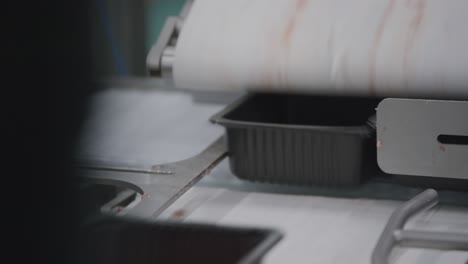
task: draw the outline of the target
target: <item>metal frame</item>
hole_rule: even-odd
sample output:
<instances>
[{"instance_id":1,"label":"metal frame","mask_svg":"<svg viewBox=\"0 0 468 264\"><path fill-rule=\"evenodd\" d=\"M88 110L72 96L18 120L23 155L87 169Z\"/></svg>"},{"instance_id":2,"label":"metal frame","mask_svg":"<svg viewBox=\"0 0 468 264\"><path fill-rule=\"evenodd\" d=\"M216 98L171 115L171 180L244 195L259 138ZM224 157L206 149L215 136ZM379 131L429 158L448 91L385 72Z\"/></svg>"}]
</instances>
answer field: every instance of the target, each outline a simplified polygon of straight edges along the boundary
<instances>
[{"instance_id":1,"label":"metal frame","mask_svg":"<svg viewBox=\"0 0 468 264\"><path fill-rule=\"evenodd\" d=\"M373 264L388 264L388 258L394 246L411 247L437 249L468 250L468 234L460 234L444 232L423 231L409 230L403 230L408 219L421 212L432 207L438 203L438 195L436 191L432 189L428 189L415 197L398 208L391 216L378 241L377 245L373 251L371 259Z\"/></svg>"},{"instance_id":2,"label":"metal frame","mask_svg":"<svg viewBox=\"0 0 468 264\"><path fill-rule=\"evenodd\" d=\"M178 34L182 24L180 17L168 17L156 43L151 48L146 60L147 67L149 74L153 76L164 77L168 77L172 76L172 65L174 60L175 52L175 44L177 40Z\"/></svg>"},{"instance_id":3,"label":"metal frame","mask_svg":"<svg viewBox=\"0 0 468 264\"><path fill-rule=\"evenodd\" d=\"M172 16L168 17L165 24L162 29L157 41L152 47L147 57L146 65L150 75L155 77L170 78L172 77L172 69L175 57L175 48L179 34L182 29L184 21L192 6L194 0L187 0L179 16Z\"/></svg>"},{"instance_id":4,"label":"metal frame","mask_svg":"<svg viewBox=\"0 0 468 264\"><path fill-rule=\"evenodd\" d=\"M184 160L166 164L153 166L151 170L123 167L104 167L80 166L84 177L98 183L105 183L124 186L133 190L141 194L141 201L133 207L127 210L125 215L141 218L149 218L156 217L171 204L197 182L222 160L227 156L227 149L224 141L224 137L220 137L197 156ZM169 172L167 173L157 173L159 172Z\"/></svg>"}]
</instances>

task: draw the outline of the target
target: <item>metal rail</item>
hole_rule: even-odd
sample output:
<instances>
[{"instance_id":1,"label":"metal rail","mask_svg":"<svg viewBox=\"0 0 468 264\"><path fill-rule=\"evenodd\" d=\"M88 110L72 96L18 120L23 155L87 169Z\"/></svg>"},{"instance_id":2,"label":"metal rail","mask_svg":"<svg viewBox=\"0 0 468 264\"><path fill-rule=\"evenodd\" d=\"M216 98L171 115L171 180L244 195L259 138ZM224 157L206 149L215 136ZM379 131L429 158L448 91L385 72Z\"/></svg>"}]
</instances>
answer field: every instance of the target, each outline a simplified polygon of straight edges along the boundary
<instances>
[{"instance_id":1,"label":"metal rail","mask_svg":"<svg viewBox=\"0 0 468 264\"><path fill-rule=\"evenodd\" d=\"M420 231L403 229L408 219L419 213L436 205L438 201L438 195L436 191L432 189L428 189L415 197L398 208L391 216L379 239L371 257L372 264L387 264L389 256L394 246L412 247L438 249L468 250L468 234L459 234L444 232Z\"/></svg>"}]
</instances>

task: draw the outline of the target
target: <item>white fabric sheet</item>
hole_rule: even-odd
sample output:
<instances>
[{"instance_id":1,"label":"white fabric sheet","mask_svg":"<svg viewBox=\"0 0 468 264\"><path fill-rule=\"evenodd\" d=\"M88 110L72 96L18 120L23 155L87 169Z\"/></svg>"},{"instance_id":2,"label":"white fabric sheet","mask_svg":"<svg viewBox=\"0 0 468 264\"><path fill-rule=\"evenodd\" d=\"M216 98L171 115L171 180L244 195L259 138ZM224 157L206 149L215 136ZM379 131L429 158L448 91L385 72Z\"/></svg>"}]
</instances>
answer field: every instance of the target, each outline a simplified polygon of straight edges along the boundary
<instances>
[{"instance_id":1,"label":"white fabric sheet","mask_svg":"<svg viewBox=\"0 0 468 264\"><path fill-rule=\"evenodd\" d=\"M445 97L468 97L468 1L463 0L236 0L196 0L185 22L177 44L174 68L174 78L177 86L197 90L239 90L258 89L294 91L333 94L383 95Z\"/></svg>"}]
</instances>

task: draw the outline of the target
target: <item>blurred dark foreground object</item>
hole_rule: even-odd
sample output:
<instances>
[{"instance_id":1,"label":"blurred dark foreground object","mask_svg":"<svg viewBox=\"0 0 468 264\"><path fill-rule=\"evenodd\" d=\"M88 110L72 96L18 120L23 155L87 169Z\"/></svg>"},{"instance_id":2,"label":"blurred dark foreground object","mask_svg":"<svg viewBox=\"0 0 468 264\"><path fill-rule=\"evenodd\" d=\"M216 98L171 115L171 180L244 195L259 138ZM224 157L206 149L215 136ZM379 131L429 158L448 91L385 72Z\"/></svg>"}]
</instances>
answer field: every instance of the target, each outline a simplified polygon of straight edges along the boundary
<instances>
[{"instance_id":1,"label":"blurred dark foreground object","mask_svg":"<svg viewBox=\"0 0 468 264\"><path fill-rule=\"evenodd\" d=\"M93 87L93 58L90 51L89 18L89 1L6 1L2 7L2 39L1 43L2 87L9 87L3 90L2 99L3 130L5 133L2 144L3 157L2 168L2 211L9 215L2 217L2 237L8 246L3 256L4 262L62 264L75 262L71 255L74 248L75 232L81 214L77 209L80 202L77 198L73 181L76 175L73 164L74 151L81 129L82 122L86 117L86 99Z\"/></svg>"},{"instance_id":2,"label":"blurred dark foreground object","mask_svg":"<svg viewBox=\"0 0 468 264\"><path fill-rule=\"evenodd\" d=\"M220 226L170 222L149 222L137 220L112 217L102 217L87 223L81 227L78 243L78 252L79 263L110 263L114 264L125 263L145 264L152 263L259 263L263 256L281 239L282 235L275 231L266 229L226 227Z\"/></svg>"}]
</instances>

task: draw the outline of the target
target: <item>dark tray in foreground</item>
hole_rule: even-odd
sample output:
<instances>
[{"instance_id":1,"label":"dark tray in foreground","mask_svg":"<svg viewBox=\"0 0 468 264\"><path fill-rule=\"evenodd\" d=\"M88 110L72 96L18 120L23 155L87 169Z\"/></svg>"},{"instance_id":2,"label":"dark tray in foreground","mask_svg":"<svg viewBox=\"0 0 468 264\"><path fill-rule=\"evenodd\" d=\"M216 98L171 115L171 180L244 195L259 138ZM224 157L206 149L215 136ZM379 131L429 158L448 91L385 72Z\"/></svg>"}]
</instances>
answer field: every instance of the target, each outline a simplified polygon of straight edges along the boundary
<instances>
[{"instance_id":1,"label":"dark tray in foreground","mask_svg":"<svg viewBox=\"0 0 468 264\"><path fill-rule=\"evenodd\" d=\"M110 263L114 264L125 263L143 264L158 263L259 263L264 255L281 239L282 235L277 231L266 229L228 227L213 225L166 222L148 222L139 220L110 217L103 217L83 225L80 231L78 242L78 249L79 263Z\"/></svg>"}]
</instances>

